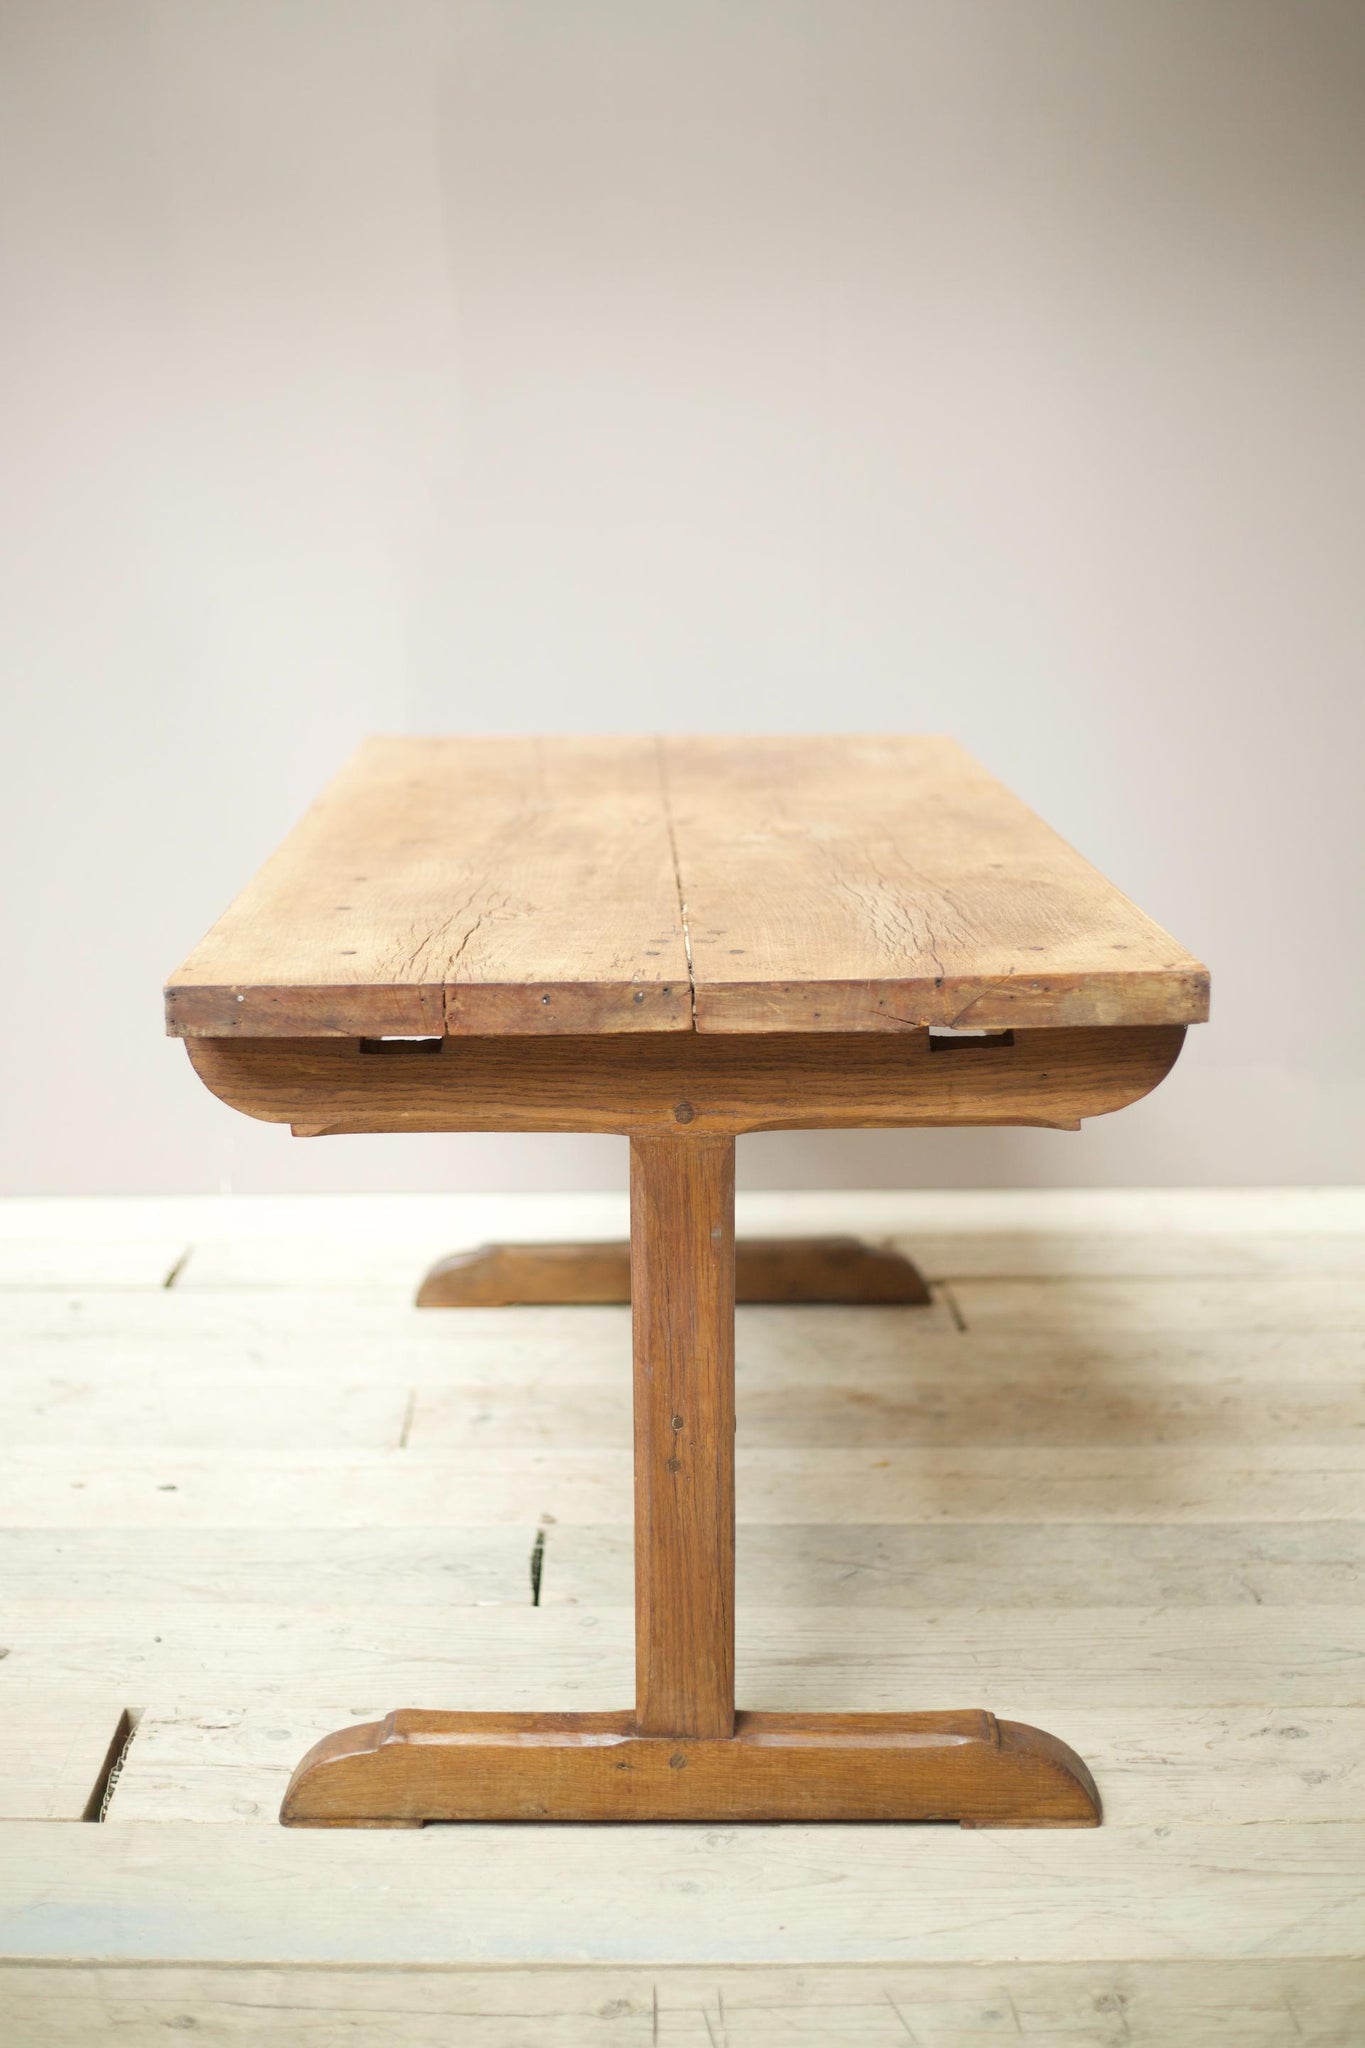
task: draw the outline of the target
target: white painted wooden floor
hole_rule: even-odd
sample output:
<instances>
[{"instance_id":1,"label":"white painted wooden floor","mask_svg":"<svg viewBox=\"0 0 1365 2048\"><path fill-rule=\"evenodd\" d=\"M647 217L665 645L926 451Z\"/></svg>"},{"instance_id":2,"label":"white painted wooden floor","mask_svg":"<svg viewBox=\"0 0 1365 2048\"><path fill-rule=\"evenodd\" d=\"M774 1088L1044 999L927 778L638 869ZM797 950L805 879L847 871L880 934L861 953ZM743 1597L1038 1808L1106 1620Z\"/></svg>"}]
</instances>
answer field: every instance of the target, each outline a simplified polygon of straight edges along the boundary
<instances>
[{"instance_id":1,"label":"white painted wooden floor","mask_svg":"<svg viewBox=\"0 0 1365 2048\"><path fill-rule=\"evenodd\" d=\"M0 1532L0 2040L9 2048L176 2042L482 2048L881 2048L1023 2041L1076 2048L1365 2041L1365 1194L1325 1193L749 1197L740 1218L751 1230L854 1229L903 1240L937 1284L934 1308L740 1312L740 1695L749 1707L984 1707L1047 1726L1085 1754L1103 1790L1107 1822L1099 1832L964 1833L954 1828L432 1828L416 1833L286 1833L273 1818L290 1767L320 1732L396 1705L613 1706L631 1698L628 1316L624 1310L416 1312L409 1295L431 1258L485 1238L624 1234L624 1205L601 1197L11 1203L0 1207L0 1419L6 1524Z\"/></svg>"}]
</instances>

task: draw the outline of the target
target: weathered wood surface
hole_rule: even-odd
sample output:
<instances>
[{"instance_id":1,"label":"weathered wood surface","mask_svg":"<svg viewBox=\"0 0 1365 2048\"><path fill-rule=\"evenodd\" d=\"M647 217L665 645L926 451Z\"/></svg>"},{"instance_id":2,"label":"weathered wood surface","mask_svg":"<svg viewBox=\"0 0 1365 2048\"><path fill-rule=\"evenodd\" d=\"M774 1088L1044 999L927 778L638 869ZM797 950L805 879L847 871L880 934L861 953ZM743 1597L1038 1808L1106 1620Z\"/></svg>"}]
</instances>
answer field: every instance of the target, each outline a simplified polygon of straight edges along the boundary
<instances>
[{"instance_id":1,"label":"weathered wood surface","mask_svg":"<svg viewBox=\"0 0 1365 2048\"><path fill-rule=\"evenodd\" d=\"M323 1370L274 1372L231 1359L222 1374L190 1365L180 1377L166 1357L114 1359L91 1345L81 1360L51 1355L0 1375L0 1440L11 1446L82 1443L137 1446L155 1443L204 1450L251 1449L272 1433L277 1441L306 1440L316 1448L349 1446L360 1451L399 1446L405 1439L414 1396L397 1378L389 1384L360 1365L342 1365L330 1375Z\"/></svg>"},{"instance_id":2,"label":"weathered wood surface","mask_svg":"<svg viewBox=\"0 0 1365 2048\"><path fill-rule=\"evenodd\" d=\"M415 1343L374 1364L385 1337L354 1341L329 1369L325 1359L268 1358L243 1365L225 1341L204 1360L177 1369L170 1333L148 1355L102 1358L98 1342L41 1350L0 1379L0 1435L12 1449L102 1444L134 1452L153 1443L192 1455L210 1450L252 1452L265 1436L360 1456L404 1447L422 1459L438 1453L582 1446L593 1451L625 1448L631 1441L624 1344L614 1331L596 1360L550 1364L534 1350L483 1339L448 1364ZM1209 1371L1200 1357L1171 1360L1142 1377L1142 1352L1064 1349L1058 1360L984 1344L959 1346L960 1366L946 1342L922 1343L883 1329L876 1347L853 1341L825 1384L804 1345L785 1376L781 1348L741 1351L738 1409L744 1451L767 1445L796 1451L896 1447L1062 1446L1319 1444L1327 1451L1365 1430L1365 1391L1344 1374L1321 1379ZM824 1327L812 1344L840 1336Z\"/></svg>"},{"instance_id":3,"label":"weathered wood surface","mask_svg":"<svg viewBox=\"0 0 1365 2048\"><path fill-rule=\"evenodd\" d=\"M1307 1706L1168 1707L1146 1703L1141 1713L1074 1705L1060 1680L1054 1698L1039 1700L1031 1710L1066 1730L1070 1743L1089 1759L1104 1789L1106 1827L1269 1825L1314 1821L1365 1823L1365 1709ZM304 1703L274 1700L225 1708L156 1706L143 1710L110 1807L110 1821L191 1820L207 1825L275 1825L294 1761L351 1717L364 1722L383 1718L380 1702Z\"/></svg>"},{"instance_id":4,"label":"weathered wood surface","mask_svg":"<svg viewBox=\"0 0 1365 2048\"><path fill-rule=\"evenodd\" d=\"M544 1563L545 1531L529 1521L522 1526L442 1522L426 1529L252 1527L249 1486L243 1492L235 1526L179 1526L169 1542L164 1530L115 1524L45 1530L0 1528L0 1580L7 1601L87 1603L95 1607L128 1603L201 1604L209 1610L257 1602L285 1608L294 1600L307 1609L384 1605L529 1606ZM1273 1582L1265 1565L1262 1583L1291 1589L1310 1579L1311 1546L1298 1577L1286 1556ZM1346 1550L1340 1542L1323 1553L1332 1563L1320 1586L1345 1569ZM627 1565L621 1602L629 1605L633 1581ZM1154 1581L1140 1578L1125 1580L1131 1595Z\"/></svg>"},{"instance_id":5,"label":"weathered wood surface","mask_svg":"<svg viewBox=\"0 0 1365 2048\"><path fill-rule=\"evenodd\" d=\"M1222 1278L1285 1276L1362 1277L1365 1273L1365 1242L1358 1234L1121 1230L957 1231L925 1222L909 1229L892 1211L870 1201L862 1218L855 1206L831 1197L829 1217L789 1198L764 1200L741 1190L736 1202L739 1236L778 1235L783 1221L816 1231L833 1220L869 1242L897 1247L930 1280L971 1278L1017 1280ZM438 1258L497 1238L504 1219L520 1245L553 1242L553 1226L535 1231L490 1195L486 1209L470 1218L457 1210L444 1234L424 1216L405 1236L391 1229L354 1234L343 1209L331 1236L326 1235L326 1210L302 1208L292 1227L286 1217L275 1230L224 1240L198 1238L190 1244L173 1282L177 1291L274 1288L298 1291L325 1287L410 1293L414 1275ZM74 1289L90 1284L70 1256L62 1272L62 1246L44 1247L54 1275L50 1285ZM624 1217L603 1222L603 1239L626 1226Z\"/></svg>"},{"instance_id":6,"label":"weathered wood surface","mask_svg":"<svg viewBox=\"0 0 1365 2048\"><path fill-rule=\"evenodd\" d=\"M849 1237L737 1238L736 1296L739 1304L822 1303L925 1303L928 1279L1064 1280L1074 1278L1245 1278L1305 1275L1365 1279L1365 1247L1358 1238L1334 1237L1259 1242L1175 1237L1129 1240L1075 1234L966 1236L926 1231L881 1245ZM629 1245L591 1239L582 1243L487 1243L447 1255L425 1274L416 1299L424 1307L627 1303ZM226 1247L195 1247L184 1262L190 1285L269 1284L307 1286L330 1271L340 1285L403 1284L418 1262L397 1248L371 1247L359 1270L343 1265L340 1249L313 1242L298 1244L291 1270L287 1242L265 1247L248 1268L226 1265Z\"/></svg>"},{"instance_id":7,"label":"weathered wood surface","mask_svg":"<svg viewBox=\"0 0 1365 2048\"><path fill-rule=\"evenodd\" d=\"M20 1685L6 1685L0 1697L0 1724L5 1738L0 1744L0 1824L20 1820L79 1822L98 1818L105 1776L112 1757L120 1750L128 1732L123 1704L116 1691L91 1699L83 1688L31 1692Z\"/></svg>"},{"instance_id":8,"label":"weathered wood surface","mask_svg":"<svg viewBox=\"0 0 1365 2048\"><path fill-rule=\"evenodd\" d=\"M188 1056L205 1085L230 1106L264 1121L290 1124L297 1135L403 1131L556 1131L705 1138L760 1130L1011 1125L1074 1129L1083 1118L1112 1112L1147 1095L1169 1072L1182 1047L1183 1026L1021 1031L1009 1045L963 1045L947 1055L935 1051L928 1033L834 1037L806 1034L743 1039L672 1036L448 1039L378 1058L353 1038L187 1039Z\"/></svg>"},{"instance_id":9,"label":"weathered wood surface","mask_svg":"<svg viewBox=\"0 0 1365 2048\"><path fill-rule=\"evenodd\" d=\"M969 1683L975 1705L1034 1722L1039 1700L1138 1711L1144 1706L1257 1704L1351 1706L1365 1697L1365 1616L1357 1605L1272 1608L1242 1604L1227 1608L945 1608L909 1610L769 1607L743 1615L736 1644L737 1695L750 1709L780 1712L895 1712L927 1700L962 1699ZM254 1701L299 1696L302 1686L329 1699L370 1703L380 1681L388 1705L483 1712L625 1708L634 1696L634 1641L630 1609L564 1606L340 1606L316 1611L258 1601L211 1610L204 1603L135 1601L95 1609L79 1601L27 1602L7 1601L5 1682L33 1693L99 1685L136 1703L203 1703L207 1695Z\"/></svg>"},{"instance_id":10,"label":"weathered wood surface","mask_svg":"<svg viewBox=\"0 0 1365 2048\"><path fill-rule=\"evenodd\" d=\"M1358 1243L1365 1228L1365 1186L1328 1187L895 1189L747 1190L736 1195L739 1226L760 1234L811 1233L833 1229L876 1237L945 1232L958 1239L1060 1235L1074 1245L1127 1240L1139 1254L1145 1245L1188 1241L1202 1250L1227 1240L1255 1242L1269 1254L1298 1254L1312 1239ZM321 1244L343 1229L358 1252L367 1244L438 1249L495 1238L613 1237L624 1233L627 1217L626 1193L549 1192L289 1195L192 1195L121 1197L113 1210L107 1197L7 1197L0 1205L0 1241L77 1245L162 1239L247 1249L264 1239L295 1238Z\"/></svg>"},{"instance_id":11,"label":"weathered wood surface","mask_svg":"<svg viewBox=\"0 0 1365 2048\"><path fill-rule=\"evenodd\" d=\"M1106 1331L1166 1330L1179 1334L1208 1322L1211 1310L1220 1328L1232 1331L1284 1330L1293 1326L1311 1327L1315 1343L1334 1332L1365 1332L1365 1278L1279 1274L1250 1276L1235 1284L1176 1279L1153 1285L1127 1281L1072 1281L1052 1287L1021 1281L962 1281L952 1283L953 1298L969 1330L1090 1329L1102 1324Z\"/></svg>"},{"instance_id":12,"label":"weathered wood surface","mask_svg":"<svg viewBox=\"0 0 1365 2048\"><path fill-rule=\"evenodd\" d=\"M897 1960L879 1966L766 1966L534 1968L184 1966L164 1963L0 1966L0 2014L27 2048L83 2048L108 2034L127 2048L159 2048L191 2019L214 2043L251 2048L394 2048L396 2025L409 2048L577 2048L786 2048L814 2037L825 2048L953 2048L1013 2035L1043 2048L1352 2048L1365 2036L1365 1982L1354 1958L1265 1958L950 1964Z\"/></svg>"},{"instance_id":13,"label":"weathered wood surface","mask_svg":"<svg viewBox=\"0 0 1365 2048\"><path fill-rule=\"evenodd\" d=\"M1192 1023L1207 1015L1207 974L1200 965L950 739L870 736L833 739L766 736L741 740L689 736L664 742L666 773L687 918L699 1031L898 1031L923 1024L995 1029L1032 1024L1089 1025Z\"/></svg>"},{"instance_id":14,"label":"weathered wood surface","mask_svg":"<svg viewBox=\"0 0 1365 2048\"><path fill-rule=\"evenodd\" d=\"M1365 1277L1365 1237L1352 1233L1286 1235L1153 1231L1056 1230L955 1232L928 1226L892 1240L914 1256L930 1279L1023 1280L1217 1278L1231 1279L1279 1276Z\"/></svg>"},{"instance_id":15,"label":"weathered wood surface","mask_svg":"<svg viewBox=\"0 0 1365 2048\"><path fill-rule=\"evenodd\" d=\"M142 1707L103 1825L0 1829L15 1969L0 1969L0 2036L37 2048L81 2048L107 2031L141 2048L175 2035L329 2048L335 2040L536 2048L678 2041L700 2048L903 2043L907 2022L927 2048L1020 2031L1065 2048L1357 2046L1362 2018L1361 1584L1365 1451L1350 1420L1365 1357L1350 1195L750 1197L748 1228L867 1230L927 1251L967 1327L933 1309L746 1309L738 1319L740 1703L813 1711L967 1700L1053 1729L1092 1764L1106 1800L1105 1830L1050 1837L820 1830L792 1849L788 1831L697 1829L719 1847L603 1876L612 1837L527 1831L527 1874L491 1867L466 1831L291 1838L304 1863L281 1860L274 1814L292 1763L324 1732L401 1704L515 1708L607 1706L631 1697L630 1454L603 1434L630 1397L629 1321L623 1309L492 1310L425 1318L406 1301L424 1257L491 1237L620 1236L622 1204L454 1200L111 1204L110 1241L196 1245L172 1288L122 1286L128 1263L81 1263L100 1236L90 1204L0 1207L0 1239L53 1246L32 1289L18 1253L0 1304L5 1600L0 1714L51 1739L12 1745L20 1810L36 1811L60 1724ZM599 1930L641 1923L649 1933L676 1899L703 1956L695 1967L613 1960ZM910 1429L998 1432L987 1441L825 1445L862 1390ZM277 1437L331 1386L350 1390L330 1449ZM402 1923L484 1947L423 1967ZM569 1439L518 1450L504 1442L518 1405ZM530 1934L581 1935L573 1969L531 1961ZM765 1900L800 1943L799 1961L766 1964ZM1110 1444L1045 1441L1070 1412L1116 1434ZM337 1963L375 1919L392 1962ZM1132 1840L1123 1866L1089 1861L1094 1842ZM708 1914L749 1956L729 1963L702 1923ZM404 1431L408 1448L366 1448L364 1430ZM873 1963L849 1954L847 1929L878 1943ZM531 1605L530 1563L539 1533L539 1609ZM300 1961L322 1930L329 1963Z\"/></svg>"},{"instance_id":16,"label":"weathered wood surface","mask_svg":"<svg viewBox=\"0 0 1365 2048\"><path fill-rule=\"evenodd\" d=\"M915 1610L988 1606L1008 1584L1012 1608L1348 1605L1365 1596L1365 1523L1056 1523L769 1525L741 1520L737 1530L737 1604L742 1615L772 1605ZM629 1603L633 1581L630 1531L566 1525L545 1530L539 1584L541 1605L619 1606ZM414 1585L437 1586L432 1541L412 1535ZM103 1582L126 1599L135 1587L139 1551L129 1548L127 1570L115 1576L111 1555ZM57 1597L57 1576L40 1577L31 1565L24 1581L30 1597ZM100 1583L100 1565L91 1559L92 1583Z\"/></svg>"},{"instance_id":17,"label":"weathered wood surface","mask_svg":"<svg viewBox=\"0 0 1365 2048\"><path fill-rule=\"evenodd\" d=\"M116 1242L31 1239L0 1237L0 1289L111 1289L146 1290L166 1287L171 1284L189 1253L189 1241L175 1238Z\"/></svg>"},{"instance_id":18,"label":"weathered wood surface","mask_svg":"<svg viewBox=\"0 0 1365 2048\"><path fill-rule=\"evenodd\" d=\"M41 1373L69 1373L83 1386L125 1370L160 1369L166 1413L173 1412L178 1383L168 1370L173 1360L195 1398L209 1398L213 1376L234 1367L306 1382L328 1373L379 1387L496 1385L533 1391L625 1385L629 1373L630 1319L620 1307L546 1309L523 1315L473 1310L445 1320L415 1311L407 1297L411 1273L400 1273L388 1299L376 1290L183 1288L144 1296L0 1292L0 1331L19 1393ZM1232 1281L1185 1291L1167 1304L1157 1282L1137 1296L1122 1285L1096 1287L1076 1302L1063 1283L1038 1282L1016 1297L1018 1325L990 1316L964 1330L941 1296L926 1310L750 1307L737 1316L737 1370L750 1389L827 1388L832 1395L899 1375L903 1384L952 1378L993 1385L1023 1378L1041 1387L1076 1380L1112 1385L1293 1388L1358 1383L1365 1375L1365 1327L1351 1328L1331 1287L1320 1298L1328 1328L1313 1328L1318 1300L1312 1287L1263 1295L1248 1329L1243 1287Z\"/></svg>"},{"instance_id":19,"label":"weathered wood surface","mask_svg":"<svg viewBox=\"0 0 1365 2048\"><path fill-rule=\"evenodd\" d=\"M770 1605L934 1610L989 1606L1007 1585L1012 1608L1345 1606L1365 1594L1365 1523L1055 1523L778 1525L741 1521L737 1529L738 1609L746 1614ZM171 1541L161 1528L120 1526L0 1530L0 1579L8 1599L28 1602L264 1604L317 1610L342 1607L531 1605L534 1585L543 1606L628 1607L633 1597L633 1540L626 1525L531 1524L444 1524L404 1528L178 1526ZM252 1513L248 1489L237 1514L246 1522Z\"/></svg>"},{"instance_id":20,"label":"weathered wood surface","mask_svg":"<svg viewBox=\"0 0 1365 2048\"><path fill-rule=\"evenodd\" d=\"M362 746L260 872L171 978L167 991L167 1027L174 1033L395 1035L479 1032L624 1032L692 1029L689 975L674 863L652 741L582 738L372 739Z\"/></svg>"},{"instance_id":21,"label":"weathered wood surface","mask_svg":"<svg viewBox=\"0 0 1365 2048\"><path fill-rule=\"evenodd\" d=\"M1340 1824L963 1833L956 1829L819 1826L557 1828L551 1844L538 1828L483 1825L389 1833L225 1827L206 1831L195 1823L131 1822L94 1829L16 1822L0 1829L0 1953L50 1960L351 1964L629 1964L806 1964L836 1952L846 1964L998 1960L1003 1947L1018 1961L1187 1959L1194 1941L1205 1958L1336 1958L1359 1949L1359 1892L1365 1876L1365 1828Z\"/></svg>"},{"instance_id":22,"label":"weathered wood surface","mask_svg":"<svg viewBox=\"0 0 1365 2048\"><path fill-rule=\"evenodd\" d=\"M487 1245L448 1256L428 1271L417 1290L416 1305L423 1308L628 1304L630 1300L630 1243L591 1242ZM752 1238L735 1243L735 1298L738 1303L776 1304L789 1302L929 1305L931 1297L920 1272L904 1254L846 1237Z\"/></svg>"},{"instance_id":23,"label":"weathered wood surface","mask_svg":"<svg viewBox=\"0 0 1365 2048\"><path fill-rule=\"evenodd\" d=\"M1207 972L950 740L895 737L694 740L385 739L368 741L167 985L168 1026L174 1034L336 1036L657 1031L902 1031L907 1028L1191 1024L1207 1015Z\"/></svg>"},{"instance_id":24,"label":"weathered wood surface","mask_svg":"<svg viewBox=\"0 0 1365 2048\"><path fill-rule=\"evenodd\" d=\"M811 1447L1077 1445L1320 1442L1365 1432L1365 1388L1338 1381L1243 1386L1167 1380L1151 1385L1090 1375L968 1380L923 1372L909 1346L901 1365L830 1387L800 1384L788 1388L755 1385L742 1375L737 1408L741 1442L804 1449ZM543 1398L491 1378L483 1384L443 1385L420 1381L410 1397L404 1441L414 1451L552 1445L624 1446L630 1442L630 1425L618 1383L578 1386L568 1383L540 1390ZM327 1427L319 1441L347 1440Z\"/></svg>"},{"instance_id":25,"label":"weathered wood surface","mask_svg":"<svg viewBox=\"0 0 1365 2048\"><path fill-rule=\"evenodd\" d=\"M746 1521L770 1524L1098 1523L1365 1522L1365 1445L1263 1444L1160 1445L789 1450L739 1447L736 1459L739 1498ZM108 1525L155 1528L240 1526L244 1513L254 1528L413 1528L451 1522L629 1524L633 1518L630 1453L591 1448L383 1453L184 1451L173 1446L107 1448L96 1444L23 1450L0 1458L7 1521L14 1527L59 1529Z\"/></svg>"}]
</instances>

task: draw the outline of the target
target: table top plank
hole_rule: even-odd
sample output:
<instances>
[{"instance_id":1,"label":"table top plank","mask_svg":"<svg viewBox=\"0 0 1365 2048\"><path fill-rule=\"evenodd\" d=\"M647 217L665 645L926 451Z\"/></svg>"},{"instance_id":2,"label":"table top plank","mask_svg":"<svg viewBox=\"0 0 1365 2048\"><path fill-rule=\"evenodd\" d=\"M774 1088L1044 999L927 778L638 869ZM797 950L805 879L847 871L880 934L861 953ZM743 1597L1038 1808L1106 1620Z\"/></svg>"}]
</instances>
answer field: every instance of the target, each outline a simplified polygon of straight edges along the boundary
<instances>
[{"instance_id":1,"label":"table top plank","mask_svg":"<svg viewBox=\"0 0 1365 2048\"><path fill-rule=\"evenodd\" d=\"M666 741L668 795L687 907L697 1029L708 1032L857 1031L911 1028L1186 1024L1207 1016L1207 971L954 741L946 737L862 736L682 739Z\"/></svg>"},{"instance_id":2,"label":"table top plank","mask_svg":"<svg viewBox=\"0 0 1365 2048\"><path fill-rule=\"evenodd\" d=\"M690 1030L726 1033L1189 1024L1207 1015L1206 970L949 739L856 736L840 738L422 738L367 741L167 985L168 1030L183 1036L432 1036Z\"/></svg>"},{"instance_id":3,"label":"table top plank","mask_svg":"<svg viewBox=\"0 0 1365 2048\"><path fill-rule=\"evenodd\" d=\"M573 737L367 740L167 985L168 1029L175 1035L401 1036L691 1029L689 971L655 741Z\"/></svg>"}]
</instances>

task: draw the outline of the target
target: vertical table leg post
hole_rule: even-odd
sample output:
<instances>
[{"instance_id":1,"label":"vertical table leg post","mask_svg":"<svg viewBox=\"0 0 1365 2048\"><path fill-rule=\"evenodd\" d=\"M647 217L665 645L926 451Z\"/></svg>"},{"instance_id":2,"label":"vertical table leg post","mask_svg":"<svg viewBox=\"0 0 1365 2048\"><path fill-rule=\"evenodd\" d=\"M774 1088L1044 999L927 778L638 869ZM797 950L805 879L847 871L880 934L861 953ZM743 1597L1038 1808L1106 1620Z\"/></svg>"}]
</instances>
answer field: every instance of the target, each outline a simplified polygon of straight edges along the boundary
<instances>
[{"instance_id":1,"label":"vertical table leg post","mask_svg":"<svg viewBox=\"0 0 1365 2048\"><path fill-rule=\"evenodd\" d=\"M735 1465L734 1446L734 1140L728 1136L634 1138L631 1145L632 1289L634 1315L636 1578L636 1704L634 1712L524 1713L406 1710L326 1736L303 1759L286 1792L280 1818L296 1826L412 1827L430 1820L815 1820L955 1819L968 1826L1094 1826L1099 1799L1085 1764L1053 1736L975 1709L899 1714L740 1713L734 1702Z\"/></svg>"},{"instance_id":2,"label":"vertical table leg post","mask_svg":"<svg viewBox=\"0 0 1365 2048\"><path fill-rule=\"evenodd\" d=\"M631 1277L633 1306L635 1473L636 1730L642 1734L726 1739L734 1732L734 1141L731 1137L639 1137L631 1143Z\"/></svg>"}]
</instances>

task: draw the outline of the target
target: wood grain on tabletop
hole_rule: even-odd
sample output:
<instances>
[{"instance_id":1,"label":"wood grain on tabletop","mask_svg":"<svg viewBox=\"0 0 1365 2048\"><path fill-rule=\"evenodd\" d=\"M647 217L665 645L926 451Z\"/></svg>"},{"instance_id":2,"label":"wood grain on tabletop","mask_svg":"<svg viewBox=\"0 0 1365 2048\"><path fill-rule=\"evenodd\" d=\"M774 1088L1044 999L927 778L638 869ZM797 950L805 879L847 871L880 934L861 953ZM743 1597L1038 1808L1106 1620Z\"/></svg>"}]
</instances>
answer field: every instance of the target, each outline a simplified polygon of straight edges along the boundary
<instances>
[{"instance_id":1,"label":"wood grain on tabletop","mask_svg":"<svg viewBox=\"0 0 1365 2048\"><path fill-rule=\"evenodd\" d=\"M897 1030L926 1024L969 1027L1191 1023L1206 1016L1207 978L1202 966L952 740L944 737L869 736L792 738L767 736L740 740L703 737L664 741L667 785L687 912L698 1030L727 1032Z\"/></svg>"},{"instance_id":2,"label":"wood grain on tabletop","mask_svg":"<svg viewBox=\"0 0 1365 2048\"><path fill-rule=\"evenodd\" d=\"M897 736L715 739L415 738L367 741L168 984L168 1028L177 1035L392 1035L680 1032L902 1031L906 1028L1187 1024L1207 1015L1207 976L1202 966L949 739Z\"/></svg>"},{"instance_id":3,"label":"wood grain on tabletop","mask_svg":"<svg viewBox=\"0 0 1365 2048\"><path fill-rule=\"evenodd\" d=\"M675 870L652 741L582 738L376 739L366 741L170 981L166 1003L172 1033L398 1035L476 1032L625 1032L691 1029L691 1004Z\"/></svg>"}]
</instances>

